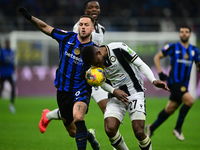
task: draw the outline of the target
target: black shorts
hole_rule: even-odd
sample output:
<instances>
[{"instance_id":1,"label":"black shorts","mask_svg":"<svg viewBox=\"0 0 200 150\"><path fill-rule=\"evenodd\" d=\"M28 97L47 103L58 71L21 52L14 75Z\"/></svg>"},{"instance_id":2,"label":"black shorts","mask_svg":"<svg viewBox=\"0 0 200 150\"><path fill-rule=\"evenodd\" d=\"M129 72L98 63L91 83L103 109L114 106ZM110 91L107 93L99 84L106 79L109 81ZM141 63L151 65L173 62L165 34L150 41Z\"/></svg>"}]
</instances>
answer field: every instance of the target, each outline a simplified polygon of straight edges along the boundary
<instances>
[{"instance_id":1,"label":"black shorts","mask_svg":"<svg viewBox=\"0 0 200 150\"><path fill-rule=\"evenodd\" d=\"M73 121L73 108L74 104L76 101L74 95L74 93L72 92L61 91L57 90L57 101L61 115L63 122L66 127ZM85 93L83 93L80 97L81 100L77 100L77 101L81 101L85 102L88 106L89 108L89 104L91 95L91 90L90 90Z\"/></svg>"},{"instance_id":2,"label":"black shorts","mask_svg":"<svg viewBox=\"0 0 200 150\"><path fill-rule=\"evenodd\" d=\"M171 94L169 98L169 99L178 103L179 104L183 103L182 102L182 97L187 91L188 93L188 88L187 87L180 83L173 83L175 84L168 85L168 86L170 90Z\"/></svg>"}]
</instances>

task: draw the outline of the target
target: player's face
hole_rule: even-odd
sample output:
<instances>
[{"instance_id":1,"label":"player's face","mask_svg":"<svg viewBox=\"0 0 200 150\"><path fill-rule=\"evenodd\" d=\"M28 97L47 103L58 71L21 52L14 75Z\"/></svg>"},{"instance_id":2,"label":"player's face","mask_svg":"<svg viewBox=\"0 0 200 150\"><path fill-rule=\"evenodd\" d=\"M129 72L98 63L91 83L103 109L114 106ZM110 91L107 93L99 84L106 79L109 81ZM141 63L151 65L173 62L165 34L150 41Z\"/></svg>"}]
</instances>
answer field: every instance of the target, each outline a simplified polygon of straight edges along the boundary
<instances>
[{"instance_id":1,"label":"player's face","mask_svg":"<svg viewBox=\"0 0 200 150\"><path fill-rule=\"evenodd\" d=\"M191 34L189 29L187 28L180 28L180 32L179 35L180 39L183 43L187 43L189 39Z\"/></svg>"},{"instance_id":2,"label":"player's face","mask_svg":"<svg viewBox=\"0 0 200 150\"><path fill-rule=\"evenodd\" d=\"M92 1L88 3L85 11L85 14L92 16L95 20L97 20L100 13L100 7L99 3L95 1Z\"/></svg>"},{"instance_id":3,"label":"player's face","mask_svg":"<svg viewBox=\"0 0 200 150\"><path fill-rule=\"evenodd\" d=\"M94 27L94 26L90 18L84 17L86 18L81 18L79 21L78 31L79 35L81 38L81 39L85 39L91 36L92 31L93 33Z\"/></svg>"},{"instance_id":4,"label":"player's face","mask_svg":"<svg viewBox=\"0 0 200 150\"><path fill-rule=\"evenodd\" d=\"M105 64L104 66L106 59L106 58L102 52L102 51L98 49L100 48L97 48L97 52L93 60L91 65L100 67L104 68Z\"/></svg>"}]
</instances>

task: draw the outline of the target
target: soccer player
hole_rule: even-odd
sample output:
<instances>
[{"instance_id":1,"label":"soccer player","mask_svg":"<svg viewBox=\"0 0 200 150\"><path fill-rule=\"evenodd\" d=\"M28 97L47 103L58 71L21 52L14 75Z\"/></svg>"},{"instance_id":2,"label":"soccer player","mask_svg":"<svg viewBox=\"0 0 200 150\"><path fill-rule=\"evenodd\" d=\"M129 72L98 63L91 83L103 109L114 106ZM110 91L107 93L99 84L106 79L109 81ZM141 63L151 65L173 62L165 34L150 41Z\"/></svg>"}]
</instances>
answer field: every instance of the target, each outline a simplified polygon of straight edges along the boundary
<instances>
[{"instance_id":1,"label":"soccer player","mask_svg":"<svg viewBox=\"0 0 200 150\"><path fill-rule=\"evenodd\" d=\"M163 49L155 55L154 60L154 62L158 72L160 80L167 81L168 86L170 89L171 96L170 94L169 100L165 108L159 113L157 118L152 125L148 125L146 126L147 134L152 137L154 131L171 115L181 106L176 124L175 129L174 127L173 133L177 139L182 141L184 140L184 136L182 132L182 126L184 122L184 120L188 112L192 106L194 102L194 100L190 93L188 91L188 87L190 76L192 65L195 60L198 72L200 72L200 61L198 48L190 44L189 45L189 40L191 33L191 29L187 26L181 26L180 29L179 33L180 41L177 43L173 43L165 45ZM162 71L160 63L160 59L165 58L163 57L169 56L171 60L170 62L171 66L171 71L170 69L169 77L165 74Z\"/></svg>"},{"instance_id":2,"label":"soccer player","mask_svg":"<svg viewBox=\"0 0 200 150\"><path fill-rule=\"evenodd\" d=\"M143 86L143 80L139 71L140 70L151 82L154 86L165 89L165 90L169 90L165 82L156 80L152 72L148 66L144 63L134 51L125 44L121 42L114 42L100 47L96 47L92 45L84 47L81 52L83 62L89 65L96 66L104 68L107 80L101 87L105 90L109 92L109 98L107 104L106 110L104 114L104 123L105 131L112 145L118 150L128 150L128 148L124 142L122 135L118 131L120 124L123 120L126 113L128 111L131 120L134 133L139 142L139 146L141 150L152 150L151 141L148 135L146 135L144 131L146 110L145 105L145 97L144 93L145 89Z\"/></svg>"},{"instance_id":3,"label":"soccer player","mask_svg":"<svg viewBox=\"0 0 200 150\"><path fill-rule=\"evenodd\" d=\"M14 79L15 69L15 56L14 52L10 47L10 42L7 38L5 41L5 48L2 48L1 52L0 50L0 97L2 94L2 89L3 91L5 81L8 81L10 83L11 87L10 103L9 108L10 112L14 114L16 111L14 106L15 96L15 83Z\"/></svg>"},{"instance_id":4,"label":"soccer player","mask_svg":"<svg viewBox=\"0 0 200 150\"><path fill-rule=\"evenodd\" d=\"M89 45L93 45L93 42L89 39L91 39L91 34L94 29L94 20L91 16L85 15L81 16L79 20L78 34L74 32L70 32L54 28L48 25L41 20L31 15L24 7L20 7L18 11L37 28L44 33L49 36L56 40L59 44L59 63L57 71L56 70L55 86L57 89L57 101L62 118L64 125L68 132L71 137L75 137L78 150L85 150L87 145L87 139L91 144L92 148L95 150L99 150L101 145L96 141L95 137L92 133L88 132L85 124L84 117L87 112L90 101L91 90L91 86L88 85L86 81L82 76L82 71L87 67L82 60L80 55L81 49L85 46Z\"/></svg>"}]
</instances>

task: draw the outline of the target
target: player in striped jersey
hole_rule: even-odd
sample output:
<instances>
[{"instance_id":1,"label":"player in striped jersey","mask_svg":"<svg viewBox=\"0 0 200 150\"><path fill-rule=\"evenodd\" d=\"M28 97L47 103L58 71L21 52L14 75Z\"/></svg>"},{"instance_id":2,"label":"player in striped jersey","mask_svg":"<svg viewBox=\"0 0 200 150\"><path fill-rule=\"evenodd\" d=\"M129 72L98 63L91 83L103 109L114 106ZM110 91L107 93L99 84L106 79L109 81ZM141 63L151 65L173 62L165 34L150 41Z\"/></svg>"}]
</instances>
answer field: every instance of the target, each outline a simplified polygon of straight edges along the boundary
<instances>
[{"instance_id":1,"label":"player in striped jersey","mask_svg":"<svg viewBox=\"0 0 200 150\"><path fill-rule=\"evenodd\" d=\"M86 15L80 16L79 22L78 33L63 31L65 30L56 29L46 24L46 23L31 15L28 12L24 7L20 7L19 12L23 14L25 18L31 22L34 26L47 35L52 37L54 39L59 43L59 63L57 71L56 70L55 86L57 89L57 101L62 118L64 124L70 136L76 138L77 150L85 150L87 145L87 139L90 143L94 150L99 150L101 145L96 141L94 135L87 131L84 119L86 112L87 114L89 103L90 103L91 87L87 83L84 77L84 71L86 66L82 60L80 53L83 47L89 45L93 45L93 42L89 39L91 39L91 34L94 29L94 19L90 16ZM40 123L44 123L43 119ZM83 78L81 76L83 71Z\"/></svg>"},{"instance_id":2,"label":"player in striped jersey","mask_svg":"<svg viewBox=\"0 0 200 150\"><path fill-rule=\"evenodd\" d=\"M110 93L105 113L104 115L105 131L112 145L118 150L128 150L128 148L124 142L122 135L118 131L120 124L123 120L126 113L128 111L131 120L134 133L139 142L139 146L141 150L152 150L151 142L150 138L145 134L144 130L146 115L145 101L145 97L144 93L145 89L143 86L143 80L139 71L139 70L157 87L169 90L165 82L156 80L152 72L148 66L142 61L134 51L125 44L121 42L114 42L100 47L88 46L84 47L81 53L82 58L84 62L89 65L98 66L104 68L107 80L101 87Z\"/></svg>"},{"instance_id":3,"label":"player in striped jersey","mask_svg":"<svg viewBox=\"0 0 200 150\"><path fill-rule=\"evenodd\" d=\"M197 67L197 70L200 71L199 65L200 63L199 52L198 48L190 44L189 43L189 39L191 34L191 30L190 28L186 26L182 26L181 28L180 26L179 38L180 36L180 42L176 43L168 44L159 52L155 55L154 60L160 79L164 81L167 80L168 87L170 88L171 96L170 94L169 100L165 108L159 113L157 118L153 124L151 125L146 125L147 133L150 137L156 129L171 115L181 106L175 128L174 127L173 133L178 140L184 140L184 137L181 129L185 118L188 112L192 106L194 102L194 100L190 93L188 91L188 87L190 76L192 66L193 62L195 62ZM170 74L169 72L169 77L163 73L161 67L160 63L160 59L165 58L163 57L170 56L171 62L170 60L171 67Z\"/></svg>"}]
</instances>

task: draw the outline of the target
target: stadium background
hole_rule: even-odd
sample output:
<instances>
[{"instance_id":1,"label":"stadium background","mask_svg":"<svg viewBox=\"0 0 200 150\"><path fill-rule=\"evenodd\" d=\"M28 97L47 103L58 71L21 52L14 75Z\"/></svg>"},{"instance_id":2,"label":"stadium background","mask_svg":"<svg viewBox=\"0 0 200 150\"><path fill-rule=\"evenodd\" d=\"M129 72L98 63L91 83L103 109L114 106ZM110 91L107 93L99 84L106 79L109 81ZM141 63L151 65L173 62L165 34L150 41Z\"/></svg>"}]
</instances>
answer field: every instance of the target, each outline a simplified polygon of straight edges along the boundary
<instances>
[{"instance_id":1,"label":"stadium background","mask_svg":"<svg viewBox=\"0 0 200 150\"><path fill-rule=\"evenodd\" d=\"M78 20L79 16L83 14L83 0L53 0L49 1L45 0L41 1L37 0L1 0L0 11L0 40L2 46L4 46L3 42L5 38L11 38L11 47L13 47L16 52L16 56L17 78L16 77L17 93L18 96L44 96L55 95L56 90L53 83L55 72L58 62L58 46L56 42L50 38L46 36L42 39L42 34L38 33L38 35L33 36L37 31L37 29L17 12L18 7L24 5L31 14L41 19L51 26L69 31L71 31L73 26ZM184 0L180 1L172 0L143 0L137 1L123 0L99 0L101 7L101 14L98 22L105 27L106 32L111 34L105 35L105 44L112 41L123 41L136 51L139 55L151 68L157 77L157 74L153 62L153 57L157 51L161 49L166 43L179 41L178 34L172 36L177 36L177 40L171 40L170 36L166 36L163 41L159 42L156 41L152 42L140 41L126 40L126 36L115 39L108 39L109 35L114 33L118 33L122 32L129 33L130 38L136 36L136 33L149 32L154 33L173 33L178 31L179 25L186 24L190 26L195 36L195 41L192 42L200 48L200 21L198 17L200 14L198 7L200 5L200 1L196 0ZM167 92L153 88L152 88L150 83L145 78L146 96L168 96ZM199 74L197 74L197 80L193 81L197 84L196 96L200 97L200 87ZM162 62L164 67L164 72L168 73L169 67L168 58ZM6 97L9 92L9 85L7 83L4 93ZM15 36L24 37L21 39ZM153 38L150 36L146 38Z\"/></svg>"}]
</instances>

